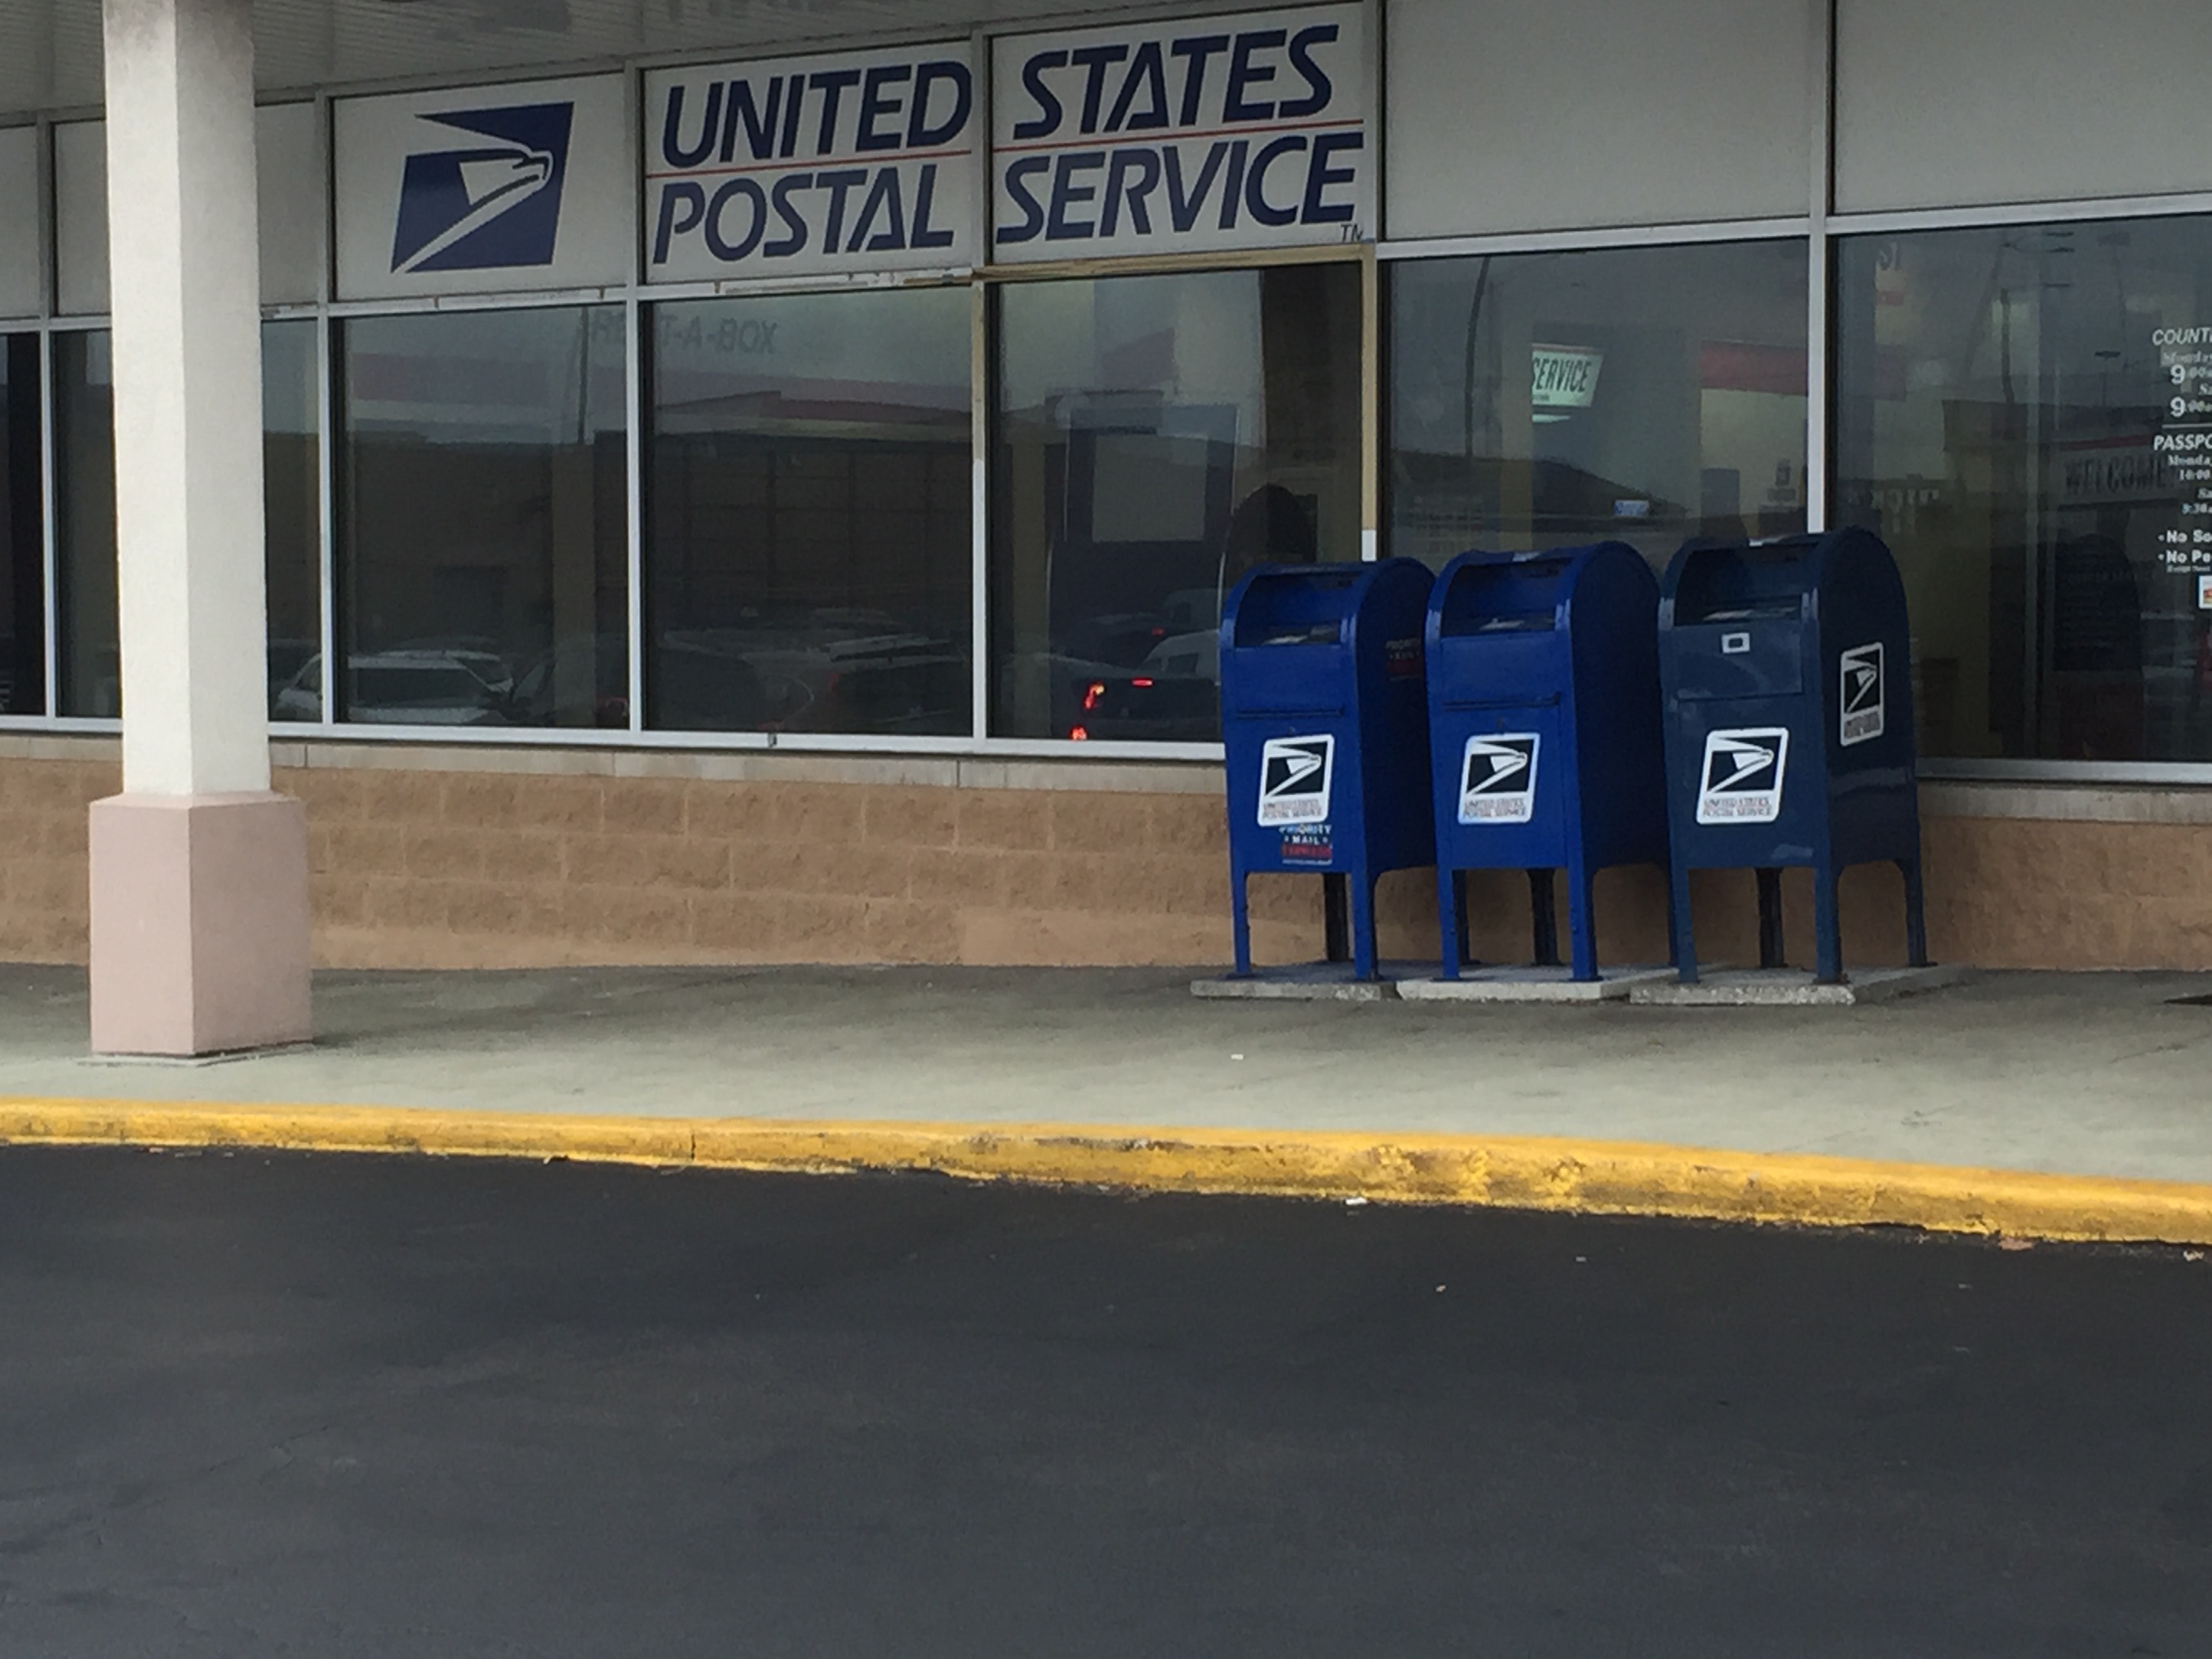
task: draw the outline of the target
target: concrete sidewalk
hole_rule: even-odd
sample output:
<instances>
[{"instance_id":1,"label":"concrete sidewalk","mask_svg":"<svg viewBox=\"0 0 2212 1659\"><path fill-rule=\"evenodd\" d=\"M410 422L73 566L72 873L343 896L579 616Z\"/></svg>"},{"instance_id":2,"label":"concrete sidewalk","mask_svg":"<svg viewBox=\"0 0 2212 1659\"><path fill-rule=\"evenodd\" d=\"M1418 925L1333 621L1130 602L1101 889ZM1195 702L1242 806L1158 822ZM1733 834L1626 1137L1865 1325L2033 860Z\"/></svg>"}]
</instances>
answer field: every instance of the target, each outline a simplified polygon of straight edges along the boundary
<instances>
[{"instance_id":1,"label":"concrete sidewalk","mask_svg":"<svg viewBox=\"0 0 2212 1659\"><path fill-rule=\"evenodd\" d=\"M486 1117L517 1113L595 1124L601 1155L621 1155L624 1121L800 1124L831 1136L840 1125L912 1125L986 1136L1021 1125L1032 1138L1125 1129L1206 1143L1321 1137L1339 1152L1438 1141L1487 1156L1490 1142L1538 1136L1571 1158L1589 1145L1865 1161L1900 1168L1995 1171L2201 1186L2212 1231L2212 1008L2175 1000L2212 994L2212 975L1991 974L1957 988L1865 1009L1726 1009L1208 1002L1190 996L1191 970L738 969L323 975L317 982L319 1042L313 1048L207 1066L98 1062L84 1057L85 990L79 971L0 968L0 1096L11 1097L13 1138L137 1139L129 1127L70 1134L51 1111L27 1128L25 1115L59 1102L131 1103L289 1108L309 1104ZM529 1150L511 1136L496 1146L452 1144L449 1150ZM441 1144L400 1134L376 1145Z\"/></svg>"}]
</instances>

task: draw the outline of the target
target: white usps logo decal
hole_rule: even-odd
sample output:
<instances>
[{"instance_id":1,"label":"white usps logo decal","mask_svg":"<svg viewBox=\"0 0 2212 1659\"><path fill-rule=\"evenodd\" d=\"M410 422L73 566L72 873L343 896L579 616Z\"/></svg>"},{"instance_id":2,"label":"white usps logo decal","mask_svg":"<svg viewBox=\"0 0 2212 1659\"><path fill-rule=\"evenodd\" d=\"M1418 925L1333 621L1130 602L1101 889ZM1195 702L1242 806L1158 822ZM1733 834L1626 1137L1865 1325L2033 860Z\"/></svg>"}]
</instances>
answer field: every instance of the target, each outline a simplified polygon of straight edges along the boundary
<instances>
[{"instance_id":1,"label":"white usps logo decal","mask_svg":"<svg viewBox=\"0 0 2212 1659\"><path fill-rule=\"evenodd\" d=\"M1706 734L1695 822L1700 824L1772 822L1778 817L1782 804L1789 734L1786 728L1717 729Z\"/></svg>"},{"instance_id":2,"label":"white usps logo decal","mask_svg":"<svg viewBox=\"0 0 2212 1659\"><path fill-rule=\"evenodd\" d=\"M1469 737L1463 751L1458 820L1462 824L1530 822L1533 815L1540 738L1536 733L1506 733Z\"/></svg>"},{"instance_id":3,"label":"white usps logo decal","mask_svg":"<svg viewBox=\"0 0 2212 1659\"><path fill-rule=\"evenodd\" d=\"M1839 744L1848 746L1882 736L1885 729L1885 677L1884 647L1878 642L1843 651L1839 661Z\"/></svg>"},{"instance_id":4,"label":"white usps logo decal","mask_svg":"<svg viewBox=\"0 0 2212 1659\"><path fill-rule=\"evenodd\" d=\"M1334 738L1330 733L1316 736L1268 739L1263 744L1257 822L1263 826L1326 822L1329 817Z\"/></svg>"}]
</instances>

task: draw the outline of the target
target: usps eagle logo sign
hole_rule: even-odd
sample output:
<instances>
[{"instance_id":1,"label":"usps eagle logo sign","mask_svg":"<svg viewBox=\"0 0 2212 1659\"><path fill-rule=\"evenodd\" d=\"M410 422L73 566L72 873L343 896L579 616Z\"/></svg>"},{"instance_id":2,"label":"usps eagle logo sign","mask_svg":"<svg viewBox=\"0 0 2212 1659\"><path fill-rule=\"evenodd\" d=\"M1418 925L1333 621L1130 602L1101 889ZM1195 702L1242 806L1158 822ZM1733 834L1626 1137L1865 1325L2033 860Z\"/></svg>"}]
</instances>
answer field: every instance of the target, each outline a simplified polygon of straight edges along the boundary
<instances>
[{"instance_id":1,"label":"usps eagle logo sign","mask_svg":"<svg viewBox=\"0 0 2212 1659\"><path fill-rule=\"evenodd\" d=\"M1789 735L1786 728L1737 728L1711 731L1706 736L1696 816L1699 825L1774 822L1781 814Z\"/></svg>"},{"instance_id":2,"label":"usps eagle logo sign","mask_svg":"<svg viewBox=\"0 0 2212 1659\"><path fill-rule=\"evenodd\" d=\"M1487 823L1527 823L1533 818L1540 738L1535 732L1470 736L1464 747L1458 821L1464 825Z\"/></svg>"},{"instance_id":3,"label":"usps eagle logo sign","mask_svg":"<svg viewBox=\"0 0 2212 1659\"><path fill-rule=\"evenodd\" d=\"M1883 736L1886 726L1884 646L1877 642L1842 651L1839 659L1839 746L1850 746Z\"/></svg>"},{"instance_id":4,"label":"usps eagle logo sign","mask_svg":"<svg viewBox=\"0 0 2212 1659\"><path fill-rule=\"evenodd\" d=\"M1267 739L1262 748L1257 823L1263 827L1326 822L1329 816L1334 741L1334 734Z\"/></svg>"},{"instance_id":5,"label":"usps eagle logo sign","mask_svg":"<svg viewBox=\"0 0 2212 1659\"><path fill-rule=\"evenodd\" d=\"M548 266L554 258L574 105L565 101L419 115L416 119L441 130L442 148L413 152L405 157L390 269L397 275Z\"/></svg>"}]
</instances>

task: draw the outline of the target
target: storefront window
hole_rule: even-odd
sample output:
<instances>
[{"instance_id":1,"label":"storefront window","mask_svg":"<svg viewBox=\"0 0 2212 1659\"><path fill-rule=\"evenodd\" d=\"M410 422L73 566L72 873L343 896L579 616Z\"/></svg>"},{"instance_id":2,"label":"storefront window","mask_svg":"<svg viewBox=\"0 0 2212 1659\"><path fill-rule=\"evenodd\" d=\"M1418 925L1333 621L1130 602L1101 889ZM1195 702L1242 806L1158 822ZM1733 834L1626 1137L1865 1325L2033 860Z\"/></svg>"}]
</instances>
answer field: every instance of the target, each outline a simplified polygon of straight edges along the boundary
<instances>
[{"instance_id":1,"label":"storefront window","mask_svg":"<svg viewBox=\"0 0 2212 1659\"><path fill-rule=\"evenodd\" d=\"M1911 605L1923 752L1933 757L2126 761L2212 761L2212 220L2157 219L1948 231L1850 239L1838 245L1836 430L1838 514L1884 535L1899 556Z\"/></svg>"},{"instance_id":2,"label":"storefront window","mask_svg":"<svg viewBox=\"0 0 2212 1659\"><path fill-rule=\"evenodd\" d=\"M312 320L266 323L262 329L264 450L264 468L269 689L272 717L283 720L320 719L313 700L283 695L320 652L320 505L318 327Z\"/></svg>"},{"instance_id":3,"label":"storefront window","mask_svg":"<svg viewBox=\"0 0 2212 1659\"><path fill-rule=\"evenodd\" d=\"M32 714L44 713L44 574L42 495L41 399L38 338L33 335L0 336L0 714Z\"/></svg>"},{"instance_id":4,"label":"storefront window","mask_svg":"<svg viewBox=\"0 0 2212 1659\"><path fill-rule=\"evenodd\" d=\"M992 581L994 615L993 729L995 736L1206 741L1218 738L1217 629L1222 598L1247 568L1267 562L1350 561L1360 556L1360 277L1356 265L1328 262L1249 270L1014 283L998 290Z\"/></svg>"},{"instance_id":5,"label":"storefront window","mask_svg":"<svg viewBox=\"0 0 2212 1659\"><path fill-rule=\"evenodd\" d=\"M54 336L59 570L58 653L61 713L111 719L120 713L110 336L102 330ZM271 714L278 719L320 719L319 696L299 694L301 676L319 677L320 544L315 325L310 321L264 325L265 568L269 623L268 672ZM28 459L37 459L33 427Z\"/></svg>"},{"instance_id":6,"label":"storefront window","mask_svg":"<svg viewBox=\"0 0 2212 1659\"><path fill-rule=\"evenodd\" d=\"M626 726L628 720L625 335L619 307L453 313L347 320L343 328L343 446L340 502L338 720L371 723L471 726ZM321 663L311 661L281 696L304 709L321 700Z\"/></svg>"},{"instance_id":7,"label":"storefront window","mask_svg":"<svg viewBox=\"0 0 2212 1659\"><path fill-rule=\"evenodd\" d=\"M1470 548L1524 549L1618 538L1661 564L1690 536L1758 537L1797 532L1804 524L1808 250L1803 243L1766 241L1398 262L1390 269L1388 551L1439 563Z\"/></svg>"},{"instance_id":8,"label":"storefront window","mask_svg":"<svg viewBox=\"0 0 2212 1659\"><path fill-rule=\"evenodd\" d=\"M656 729L965 735L972 729L971 296L964 287L665 304L653 307L645 573L647 630L646 712Z\"/></svg>"},{"instance_id":9,"label":"storefront window","mask_svg":"<svg viewBox=\"0 0 2212 1659\"><path fill-rule=\"evenodd\" d=\"M105 331L58 333L52 337L57 492L58 713L70 716L112 718L120 714L114 461L110 337Z\"/></svg>"}]
</instances>

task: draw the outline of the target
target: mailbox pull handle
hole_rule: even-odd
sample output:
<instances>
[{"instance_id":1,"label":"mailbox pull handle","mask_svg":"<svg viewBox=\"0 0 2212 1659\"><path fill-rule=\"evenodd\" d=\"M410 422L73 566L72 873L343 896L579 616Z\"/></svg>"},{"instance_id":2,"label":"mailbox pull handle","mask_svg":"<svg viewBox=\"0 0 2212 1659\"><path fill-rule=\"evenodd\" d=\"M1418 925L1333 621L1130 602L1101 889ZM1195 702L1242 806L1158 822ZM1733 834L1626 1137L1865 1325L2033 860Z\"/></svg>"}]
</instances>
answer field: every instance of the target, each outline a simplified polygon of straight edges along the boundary
<instances>
[{"instance_id":1,"label":"mailbox pull handle","mask_svg":"<svg viewBox=\"0 0 2212 1659\"><path fill-rule=\"evenodd\" d=\"M1555 707L1560 702L1560 695L1557 691L1546 695L1510 698L1458 698L1448 696L1441 700L1441 706L1448 709L1456 710L1496 708L1499 709Z\"/></svg>"}]
</instances>

